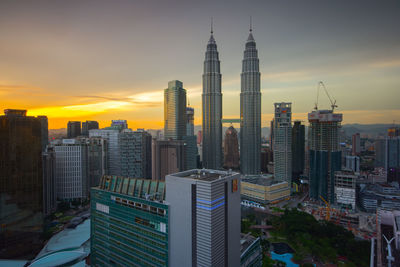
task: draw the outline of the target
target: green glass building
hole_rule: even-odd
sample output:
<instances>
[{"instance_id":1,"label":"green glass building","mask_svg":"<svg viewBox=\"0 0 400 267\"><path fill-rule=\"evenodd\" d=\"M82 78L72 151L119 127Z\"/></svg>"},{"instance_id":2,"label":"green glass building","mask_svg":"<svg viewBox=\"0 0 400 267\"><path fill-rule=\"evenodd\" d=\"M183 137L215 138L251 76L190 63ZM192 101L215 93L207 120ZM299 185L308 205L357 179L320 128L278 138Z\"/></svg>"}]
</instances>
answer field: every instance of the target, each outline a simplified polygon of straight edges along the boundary
<instances>
[{"instance_id":1,"label":"green glass building","mask_svg":"<svg viewBox=\"0 0 400 267\"><path fill-rule=\"evenodd\" d=\"M103 176L100 182L99 186L91 189L91 214L92 218L91 225L91 266L168 266L168 205L164 203L165 197L165 182L113 176Z\"/></svg>"}]
</instances>

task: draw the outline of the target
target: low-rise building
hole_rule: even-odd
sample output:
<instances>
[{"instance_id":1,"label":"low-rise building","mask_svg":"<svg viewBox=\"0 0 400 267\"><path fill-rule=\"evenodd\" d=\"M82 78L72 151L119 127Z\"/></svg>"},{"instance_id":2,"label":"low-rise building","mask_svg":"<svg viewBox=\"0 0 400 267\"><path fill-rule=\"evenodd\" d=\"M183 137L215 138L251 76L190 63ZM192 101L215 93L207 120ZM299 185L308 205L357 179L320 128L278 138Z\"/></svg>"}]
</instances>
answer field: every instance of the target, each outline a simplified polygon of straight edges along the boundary
<instances>
[{"instance_id":1,"label":"low-rise building","mask_svg":"<svg viewBox=\"0 0 400 267\"><path fill-rule=\"evenodd\" d=\"M241 188L241 198L251 200L261 203L265 204L276 201L283 200L290 197L290 186L287 181L275 181L271 175L257 175L259 176L247 177L242 179Z\"/></svg>"},{"instance_id":2,"label":"low-rise building","mask_svg":"<svg viewBox=\"0 0 400 267\"><path fill-rule=\"evenodd\" d=\"M241 237L240 241L241 247L241 260L240 258L241 263L240 266L243 267L261 267L262 265L262 250L261 246L260 237L256 238L253 236L249 234L251 233L245 234L241 233Z\"/></svg>"},{"instance_id":3,"label":"low-rise building","mask_svg":"<svg viewBox=\"0 0 400 267\"><path fill-rule=\"evenodd\" d=\"M375 212L377 208L381 208L389 210L400 210L400 190L392 185L384 183L379 183L375 184L362 184L360 191L360 204L366 211L371 212Z\"/></svg>"},{"instance_id":4,"label":"low-rise building","mask_svg":"<svg viewBox=\"0 0 400 267\"><path fill-rule=\"evenodd\" d=\"M339 171L335 172L335 200L338 205L349 206L354 210L356 205L356 184L358 176L352 171L347 171L343 170L345 171Z\"/></svg>"}]
</instances>

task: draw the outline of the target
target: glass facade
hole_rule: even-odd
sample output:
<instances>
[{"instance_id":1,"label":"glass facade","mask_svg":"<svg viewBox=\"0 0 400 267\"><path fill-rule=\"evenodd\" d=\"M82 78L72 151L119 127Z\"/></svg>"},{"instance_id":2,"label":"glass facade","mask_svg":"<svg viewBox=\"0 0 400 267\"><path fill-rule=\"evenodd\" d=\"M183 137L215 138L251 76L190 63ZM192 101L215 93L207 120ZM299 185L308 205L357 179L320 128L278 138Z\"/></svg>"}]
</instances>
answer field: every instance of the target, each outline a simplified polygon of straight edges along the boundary
<instances>
[{"instance_id":1,"label":"glass facade","mask_svg":"<svg viewBox=\"0 0 400 267\"><path fill-rule=\"evenodd\" d=\"M168 205L164 204L165 194L165 187L163 182L111 176L103 176L99 187L92 189L91 214L92 214L91 235L91 264L94 266L105 266L109 265L118 266L168 266Z\"/></svg>"}]
</instances>

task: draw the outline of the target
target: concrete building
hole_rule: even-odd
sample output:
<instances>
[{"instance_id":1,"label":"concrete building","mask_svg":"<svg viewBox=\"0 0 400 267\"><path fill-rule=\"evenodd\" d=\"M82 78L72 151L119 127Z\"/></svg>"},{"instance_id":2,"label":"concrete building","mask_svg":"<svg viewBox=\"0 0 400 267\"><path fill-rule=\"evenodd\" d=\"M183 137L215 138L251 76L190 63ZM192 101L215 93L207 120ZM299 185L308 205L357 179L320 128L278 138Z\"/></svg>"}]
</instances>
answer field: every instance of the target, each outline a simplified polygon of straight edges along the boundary
<instances>
[{"instance_id":1,"label":"concrete building","mask_svg":"<svg viewBox=\"0 0 400 267\"><path fill-rule=\"evenodd\" d=\"M41 124L41 136L42 136L41 140L42 148L42 152L46 151L46 148L49 142L48 133L48 120L47 116L38 116L37 118L40 120Z\"/></svg>"},{"instance_id":2,"label":"concrete building","mask_svg":"<svg viewBox=\"0 0 400 267\"><path fill-rule=\"evenodd\" d=\"M221 81L220 62L216 42L213 35L213 31L211 28L211 35L207 45L207 49L205 54L204 67L202 79L203 88L202 97L202 157L203 167L211 169L217 169L221 168L223 162L222 145L222 104Z\"/></svg>"},{"instance_id":3,"label":"concrete building","mask_svg":"<svg viewBox=\"0 0 400 267\"><path fill-rule=\"evenodd\" d=\"M272 175L261 176L256 176L242 179L241 186L241 194L242 198L264 204L266 204L286 199L290 197L290 186L287 181L277 181L273 179Z\"/></svg>"},{"instance_id":4,"label":"concrete building","mask_svg":"<svg viewBox=\"0 0 400 267\"><path fill-rule=\"evenodd\" d=\"M245 234L241 233L241 238L240 242L241 246L241 257L240 262L241 260L240 266L243 267L261 267L262 265L262 259L263 257L261 244L260 239L261 241L260 237L256 238L251 235L249 234L251 233Z\"/></svg>"},{"instance_id":5,"label":"concrete building","mask_svg":"<svg viewBox=\"0 0 400 267\"><path fill-rule=\"evenodd\" d=\"M5 116L0 116L0 221L1 228L0 235L0 258L14 258L30 253L37 248L41 246L39 240L43 230L43 187L42 150L42 128L41 119L29 116L26 116L26 110L19 110L5 109Z\"/></svg>"},{"instance_id":6,"label":"concrete building","mask_svg":"<svg viewBox=\"0 0 400 267\"><path fill-rule=\"evenodd\" d=\"M335 174L335 203L347 207L351 207L351 209L355 210L356 202L356 182L358 178L358 175L355 175L353 171L336 171Z\"/></svg>"},{"instance_id":7,"label":"concrete building","mask_svg":"<svg viewBox=\"0 0 400 267\"><path fill-rule=\"evenodd\" d=\"M275 180L280 181L286 181L290 187L292 180L292 135L291 114L292 116L291 107L291 103L274 103L275 110L274 123L274 145L273 143L274 151L273 149L274 157L274 176Z\"/></svg>"},{"instance_id":8,"label":"concrete building","mask_svg":"<svg viewBox=\"0 0 400 267\"><path fill-rule=\"evenodd\" d=\"M334 113L330 110L317 110L308 114L309 126L309 192L310 197L316 200L320 199L321 196L330 202L334 204L334 172L341 170L341 152L339 142L339 130L341 126L342 114Z\"/></svg>"},{"instance_id":9,"label":"concrete building","mask_svg":"<svg viewBox=\"0 0 400 267\"><path fill-rule=\"evenodd\" d=\"M356 156L347 156L345 157L346 165L345 163L346 169L353 170L351 171L360 173L360 157Z\"/></svg>"},{"instance_id":10,"label":"concrete building","mask_svg":"<svg viewBox=\"0 0 400 267\"><path fill-rule=\"evenodd\" d=\"M256 43L252 34L252 30L250 27L250 32L245 46L244 57L242 63L241 83L240 106L240 116L241 120L240 137L240 168L242 174L249 175L259 174L261 170L260 164L261 148L261 104L260 77L258 53L256 47Z\"/></svg>"},{"instance_id":11,"label":"concrete building","mask_svg":"<svg viewBox=\"0 0 400 267\"><path fill-rule=\"evenodd\" d=\"M301 124L301 121L294 121L294 124L292 130L292 180L298 181L298 180L301 174L302 175L305 168L305 126Z\"/></svg>"},{"instance_id":12,"label":"concrete building","mask_svg":"<svg viewBox=\"0 0 400 267\"><path fill-rule=\"evenodd\" d=\"M186 134L186 126L187 122L186 115L186 91L183 87L182 81L175 80L168 82L168 88L164 90L164 135L166 140L170 139L175 140L181 140Z\"/></svg>"},{"instance_id":13,"label":"concrete building","mask_svg":"<svg viewBox=\"0 0 400 267\"><path fill-rule=\"evenodd\" d=\"M400 210L400 191L398 188L386 183L378 183L374 184L368 184L362 185L359 193L361 206L368 212L376 212L376 208L380 208L388 210Z\"/></svg>"},{"instance_id":14,"label":"concrete building","mask_svg":"<svg viewBox=\"0 0 400 267\"><path fill-rule=\"evenodd\" d=\"M81 122L79 121L69 121L67 125L67 138L75 138L81 135Z\"/></svg>"},{"instance_id":15,"label":"concrete building","mask_svg":"<svg viewBox=\"0 0 400 267\"><path fill-rule=\"evenodd\" d=\"M99 186L100 179L102 176L108 173L108 167L107 163L108 163L107 157L108 153L108 145L107 140L97 137L93 137L89 138L81 138L80 141L86 143L88 146L88 168L89 172L88 189L89 192L91 187Z\"/></svg>"},{"instance_id":16,"label":"concrete building","mask_svg":"<svg viewBox=\"0 0 400 267\"><path fill-rule=\"evenodd\" d=\"M63 139L61 142L54 144L54 149L56 156L56 176L57 198L69 201L79 199L84 199L88 197L89 181L88 144L76 139Z\"/></svg>"},{"instance_id":17,"label":"concrete building","mask_svg":"<svg viewBox=\"0 0 400 267\"><path fill-rule=\"evenodd\" d=\"M268 173L268 164L271 162L273 162L273 152L270 147L262 147L261 154L261 172L264 173Z\"/></svg>"},{"instance_id":18,"label":"concrete building","mask_svg":"<svg viewBox=\"0 0 400 267\"><path fill-rule=\"evenodd\" d=\"M396 181L400 183L400 141L399 130L397 127L393 127L388 129L388 134L386 138L386 145L385 168L387 171L388 178L388 182Z\"/></svg>"},{"instance_id":19,"label":"concrete building","mask_svg":"<svg viewBox=\"0 0 400 267\"><path fill-rule=\"evenodd\" d=\"M236 130L233 126L230 126L226 131L224 141L224 165L223 165L225 169L232 169L236 170L239 169L239 149L238 138L238 134Z\"/></svg>"},{"instance_id":20,"label":"concrete building","mask_svg":"<svg viewBox=\"0 0 400 267\"><path fill-rule=\"evenodd\" d=\"M121 131L125 129L129 129L128 128L127 120L112 120L111 126L109 127L113 128L118 129Z\"/></svg>"},{"instance_id":21,"label":"concrete building","mask_svg":"<svg viewBox=\"0 0 400 267\"><path fill-rule=\"evenodd\" d=\"M185 157L185 169L193 169L197 168L198 148L196 143L197 139L197 137L193 135L191 136L183 136L182 140L184 141Z\"/></svg>"},{"instance_id":22,"label":"concrete building","mask_svg":"<svg viewBox=\"0 0 400 267\"><path fill-rule=\"evenodd\" d=\"M169 205L169 266L240 266L240 175L236 173L204 169L195 169L169 175L166 178L166 201Z\"/></svg>"},{"instance_id":23,"label":"concrete building","mask_svg":"<svg viewBox=\"0 0 400 267\"><path fill-rule=\"evenodd\" d=\"M128 177L151 179L152 178L151 171L151 145L152 139L151 135L142 129L138 129L138 131L133 131L126 129L119 134L119 144L120 158L121 176Z\"/></svg>"},{"instance_id":24,"label":"concrete building","mask_svg":"<svg viewBox=\"0 0 400 267\"><path fill-rule=\"evenodd\" d=\"M353 135L352 136L352 155L355 156L359 155L361 151L360 139L360 135L361 134L357 133Z\"/></svg>"},{"instance_id":25,"label":"concrete building","mask_svg":"<svg viewBox=\"0 0 400 267\"><path fill-rule=\"evenodd\" d=\"M177 266L169 263L170 237L169 238L170 228L167 218L171 218L168 205L164 202L165 198L165 186L164 182L145 179L139 179L111 176L103 176L98 188L92 188L91 211L91 266L98 266ZM178 236L183 232L173 233Z\"/></svg>"},{"instance_id":26,"label":"concrete building","mask_svg":"<svg viewBox=\"0 0 400 267\"><path fill-rule=\"evenodd\" d=\"M185 142L181 140L158 140L152 139L152 180L164 180L166 175L169 174L178 172L186 170L185 162L186 154L185 147Z\"/></svg>"},{"instance_id":27,"label":"concrete building","mask_svg":"<svg viewBox=\"0 0 400 267\"><path fill-rule=\"evenodd\" d=\"M47 147L46 151L42 153L43 163L43 212L45 216L47 216L56 211L57 207L57 198L56 175L56 155L53 147Z\"/></svg>"},{"instance_id":28,"label":"concrete building","mask_svg":"<svg viewBox=\"0 0 400 267\"><path fill-rule=\"evenodd\" d=\"M99 129L99 123L96 121L85 121L87 122L82 122L82 134L83 136L87 136L88 138L89 134L89 130L98 129Z\"/></svg>"},{"instance_id":29,"label":"concrete building","mask_svg":"<svg viewBox=\"0 0 400 267\"><path fill-rule=\"evenodd\" d=\"M375 167L385 167L386 151L386 140L384 139L378 139L374 142L375 160Z\"/></svg>"},{"instance_id":30,"label":"concrete building","mask_svg":"<svg viewBox=\"0 0 400 267\"><path fill-rule=\"evenodd\" d=\"M95 137L99 137L106 140L107 144L107 170L106 174L113 175L121 175L121 167L119 139L120 127L109 127L105 129L101 129L89 130L89 138Z\"/></svg>"}]
</instances>

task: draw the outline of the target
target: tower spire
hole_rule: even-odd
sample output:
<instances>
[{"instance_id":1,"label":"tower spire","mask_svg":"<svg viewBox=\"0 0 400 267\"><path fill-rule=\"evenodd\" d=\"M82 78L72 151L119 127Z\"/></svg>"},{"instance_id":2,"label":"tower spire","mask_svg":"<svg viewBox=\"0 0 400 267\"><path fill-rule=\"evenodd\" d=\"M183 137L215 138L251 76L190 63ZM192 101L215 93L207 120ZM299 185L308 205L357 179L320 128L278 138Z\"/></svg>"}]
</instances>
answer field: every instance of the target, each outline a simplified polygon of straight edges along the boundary
<instances>
[{"instance_id":1,"label":"tower spire","mask_svg":"<svg viewBox=\"0 0 400 267\"><path fill-rule=\"evenodd\" d=\"M252 32L252 16L250 16L250 27L249 31Z\"/></svg>"},{"instance_id":2,"label":"tower spire","mask_svg":"<svg viewBox=\"0 0 400 267\"><path fill-rule=\"evenodd\" d=\"M211 17L211 34L213 34L213 17Z\"/></svg>"}]
</instances>

